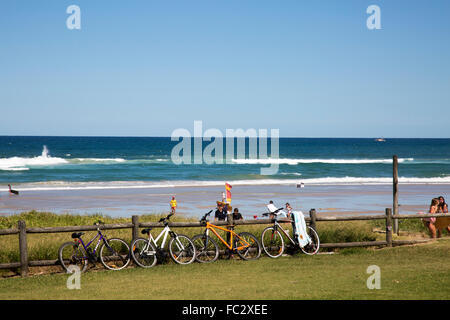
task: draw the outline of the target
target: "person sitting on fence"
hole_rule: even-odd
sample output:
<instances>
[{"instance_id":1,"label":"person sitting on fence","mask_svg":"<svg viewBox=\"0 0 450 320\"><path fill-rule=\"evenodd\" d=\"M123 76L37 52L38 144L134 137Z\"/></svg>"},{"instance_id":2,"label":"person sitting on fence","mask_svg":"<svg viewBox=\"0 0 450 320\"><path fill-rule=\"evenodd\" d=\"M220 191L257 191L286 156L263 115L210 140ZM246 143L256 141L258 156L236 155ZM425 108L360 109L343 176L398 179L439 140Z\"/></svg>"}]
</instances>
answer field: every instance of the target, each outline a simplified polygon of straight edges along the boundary
<instances>
[{"instance_id":1,"label":"person sitting on fence","mask_svg":"<svg viewBox=\"0 0 450 320\"><path fill-rule=\"evenodd\" d=\"M225 220L227 215L227 211L225 210L223 205L222 204L218 206L218 208L215 213L215 221L217 221L217 220L221 221Z\"/></svg>"},{"instance_id":2,"label":"person sitting on fence","mask_svg":"<svg viewBox=\"0 0 450 320\"><path fill-rule=\"evenodd\" d=\"M439 201L437 213L448 213L448 205L447 205L443 196L439 196L438 199ZM438 237L441 237L441 231L439 228L437 231ZM450 226L447 226L446 229L449 234L450 234Z\"/></svg>"},{"instance_id":3,"label":"person sitting on fence","mask_svg":"<svg viewBox=\"0 0 450 320\"><path fill-rule=\"evenodd\" d=\"M286 203L287 217L288 218L292 217L291 216L292 210L293 210L289 203Z\"/></svg>"},{"instance_id":4,"label":"person sitting on fence","mask_svg":"<svg viewBox=\"0 0 450 320\"><path fill-rule=\"evenodd\" d=\"M439 211L439 212L444 213L448 213L448 205L447 205L443 196L439 196L438 201L439 199L439 205L438 203Z\"/></svg>"},{"instance_id":5,"label":"person sitting on fence","mask_svg":"<svg viewBox=\"0 0 450 320\"><path fill-rule=\"evenodd\" d=\"M435 225L436 219L435 217L432 217L428 218L422 218L422 220L425 226L430 232L431 239L432 238L436 238L436 229ZM434 214L438 212L439 205L439 201L437 198L433 198L431 202L429 212L430 214Z\"/></svg>"},{"instance_id":6,"label":"person sitting on fence","mask_svg":"<svg viewBox=\"0 0 450 320\"><path fill-rule=\"evenodd\" d=\"M243 220L243 218L241 214L238 209L239 208L234 208L233 215L233 220Z\"/></svg>"},{"instance_id":7,"label":"person sitting on fence","mask_svg":"<svg viewBox=\"0 0 450 320\"><path fill-rule=\"evenodd\" d=\"M273 203L272 199L267 206L268 209L270 214L269 218L272 219L276 218L275 217L275 215L281 215L283 217L287 217L286 212L285 212L282 210L276 212L278 209Z\"/></svg>"}]
</instances>

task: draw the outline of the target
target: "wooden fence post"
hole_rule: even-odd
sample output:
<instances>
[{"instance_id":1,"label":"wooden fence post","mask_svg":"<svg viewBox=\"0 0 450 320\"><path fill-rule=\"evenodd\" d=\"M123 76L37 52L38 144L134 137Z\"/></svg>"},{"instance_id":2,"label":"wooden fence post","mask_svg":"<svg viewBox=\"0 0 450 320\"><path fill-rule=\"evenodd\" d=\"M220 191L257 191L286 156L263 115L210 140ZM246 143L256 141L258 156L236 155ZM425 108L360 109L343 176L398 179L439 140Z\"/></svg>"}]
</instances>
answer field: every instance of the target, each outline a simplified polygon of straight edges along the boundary
<instances>
[{"instance_id":1,"label":"wooden fence post","mask_svg":"<svg viewBox=\"0 0 450 320\"><path fill-rule=\"evenodd\" d=\"M133 215L132 218L132 225L133 223L132 232L132 241L133 241L139 237L139 216L135 215Z\"/></svg>"},{"instance_id":2,"label":"wooden fence post","mask_svg":"<svg viewBox=\"0 0 450 320\"><path fill-rule=\"evenodd\" d=\"M398 159L397 155L394 155L393 158L393 214L396 215L398 214ZM393 224L393 232L399 235L399 223L398 219L394 219Z\"/></svg>"},{"instance_id":3,"label":"wooden fence post","mask_svg":"<svg viewBox=\"0 0 450 320\"><path fill-rule=\"evenodd\" d=\"M18 221L19 237L19 246L20 256L21 272L21 276L25 277L28 276L29 267L28 264L28 259L27 240L26 229L26 225L25 221L21 220Z\"/></svg>"},{"instance_id":4,"label":"wooden fence post","mask_svg":"<svg viewBox=\"0 0 450 320\"><path fill-rule=\"evenodd\" d=\"M316 224L316 211L315 209L311 209L309 213L310 213L310 227L316 231L317 233ZM310 236L312 236L311 233Z\"/></svg>"},{"instance_id":5,"label":"wooden fence post","mask_svg":"<svg viewBox=\"0 0 450 320\"><path fill-rule=\"evenodd\" d=\"M309 212L310 216L310 224L311 228L313 228L316 232L316 211L315 209L311 209Z\"/></svg>"},{"instance_id":6,"label":"wooden fence post","mask_svg":"<svg viewBox=\"0 0 450 320\"><path fill-rule=\"evenodd\" d=\"M227 213L227 222L228 224L227 229L232 230L234 229L234 222L233 213ZM227 240L228 244L230 241L230 237L231 235L228 231L227 234ZM230 251L227 253L231 255L231 251ZM232 246L234 245L232 244L231 244Z\"/></svg>"},{"instance_id":7,"label":"wooden fence post","mask_svg":"<svg viewBox=\"0 0 450 320\"><path fill-rule=\"evenodd\" d=\"M390 208L386 208L386 239L387 245L388 247L392 247L392 209Z\"/></svg>"}]
</instances>

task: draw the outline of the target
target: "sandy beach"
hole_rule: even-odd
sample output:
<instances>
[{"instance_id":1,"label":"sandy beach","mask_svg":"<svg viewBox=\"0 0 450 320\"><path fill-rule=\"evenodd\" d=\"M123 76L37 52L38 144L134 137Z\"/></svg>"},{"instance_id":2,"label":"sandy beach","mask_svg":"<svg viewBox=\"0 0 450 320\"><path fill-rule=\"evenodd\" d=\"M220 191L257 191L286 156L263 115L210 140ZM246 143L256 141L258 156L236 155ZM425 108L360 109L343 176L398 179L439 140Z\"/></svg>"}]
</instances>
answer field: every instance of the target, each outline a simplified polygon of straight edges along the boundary
<instances>
[{"instance_id":1,"label":"sandy beach","mask_svg":"<svg viewBox=\"0 0 450 320\"><path fill-rule=\"evenodd\" d=\"M64 190L34 190L22 191L19 196L10 195L6 192L0 192L0 215L8 215L33 210L58 213L87 214L99 213L115 217L130 217L134 215L168 212L170 197L175 194L178 203L177 214L192 217L200 217L203 213L215 208L215 201L220 200L224 187L207 186L203 187L130 188L122 189ZM277 206L282 206L288 201L294 209L307 212L314 207L320 215L359 214L375 214L384 213L384 208L392 206L392 185L307 185L303 188L298 188L294 185L241 185L232 187L232 207L238 207L244 218L251 218L255 215L260 216L265 210L265 205L272 199ZM446 197L450 192L450 185L423 184L425 185L400 185L399 190L400 213L416 213L421 211L426 212L432 198L442 195Z\"/></svg>"}]
</instances>

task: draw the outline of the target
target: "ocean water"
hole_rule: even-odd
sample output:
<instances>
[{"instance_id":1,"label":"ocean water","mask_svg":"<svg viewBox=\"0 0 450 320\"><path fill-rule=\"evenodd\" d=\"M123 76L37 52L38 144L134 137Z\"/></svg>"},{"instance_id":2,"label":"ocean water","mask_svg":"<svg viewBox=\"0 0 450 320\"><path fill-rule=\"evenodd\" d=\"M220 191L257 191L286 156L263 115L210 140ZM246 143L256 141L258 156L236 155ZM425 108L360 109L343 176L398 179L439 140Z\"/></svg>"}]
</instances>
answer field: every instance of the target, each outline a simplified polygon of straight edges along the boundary
<instances>
[{"instance_id":1,"label":"ocean water","mask_svg":"<svg viewBox=\"0 0 450 320\"><path fill-rule=\"evenodd\" d=\"M392 184L392 157L395 153L399 158L399 168L400 184L450 184L450 139L388 139L384 142L378 142L374 139L312 138L279 138L279 158L260 160L248 159L248 151L245 159L235 159L232 164L187 164L177 165L172 162L171 155L173 147L179 143L167 137L28 137L0 136L0 190L5 190L8 183L19 187L23 190L41 190L131 188L216 185L222 185L226 181L236 185L259 185L303 183L316 185L357 184ZM278 164L278 172L273 175L261 175L261 168L268 168L271 163ZM204 142L203 147L207 146L210 142Z\"/></svg>"}]
</instances>

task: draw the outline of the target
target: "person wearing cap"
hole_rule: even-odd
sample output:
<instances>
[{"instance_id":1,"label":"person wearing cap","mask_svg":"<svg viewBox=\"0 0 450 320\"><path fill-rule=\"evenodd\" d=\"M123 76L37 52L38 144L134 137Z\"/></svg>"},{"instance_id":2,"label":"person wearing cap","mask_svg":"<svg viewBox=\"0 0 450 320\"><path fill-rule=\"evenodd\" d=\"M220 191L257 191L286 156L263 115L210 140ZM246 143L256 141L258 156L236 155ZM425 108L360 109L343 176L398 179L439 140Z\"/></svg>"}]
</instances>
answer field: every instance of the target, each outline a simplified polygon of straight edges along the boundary
<instances>
[{"instance_id":1,"label":"person wearing cap","mask_svg":"<svg viewBox=\"0 0 450 320\"><path fill-rule=\"evenodd\" d=\"M223 204L219 204L221 205L218 205L218 208L215 213L215 221L224 221L226 218L227 214L227 210L225 209L224 208Z\"/></svg>"}]
</instances>

